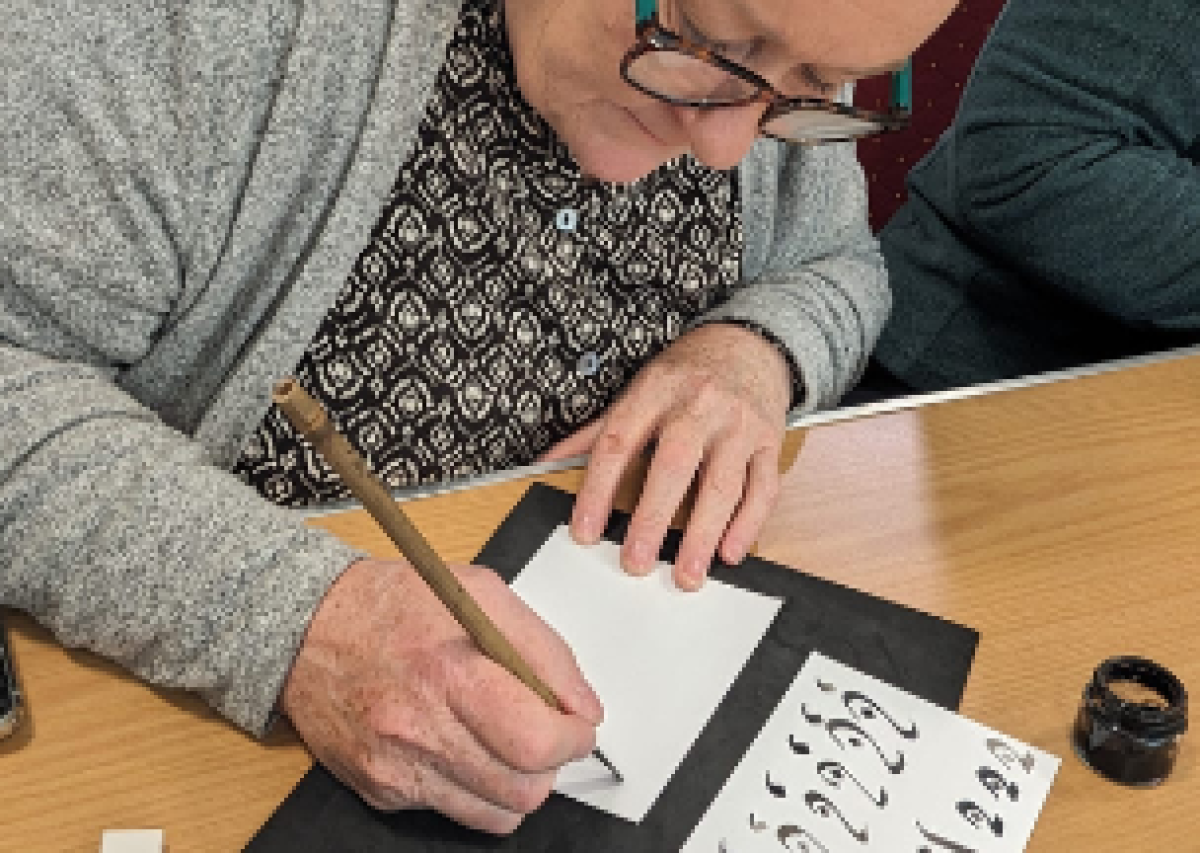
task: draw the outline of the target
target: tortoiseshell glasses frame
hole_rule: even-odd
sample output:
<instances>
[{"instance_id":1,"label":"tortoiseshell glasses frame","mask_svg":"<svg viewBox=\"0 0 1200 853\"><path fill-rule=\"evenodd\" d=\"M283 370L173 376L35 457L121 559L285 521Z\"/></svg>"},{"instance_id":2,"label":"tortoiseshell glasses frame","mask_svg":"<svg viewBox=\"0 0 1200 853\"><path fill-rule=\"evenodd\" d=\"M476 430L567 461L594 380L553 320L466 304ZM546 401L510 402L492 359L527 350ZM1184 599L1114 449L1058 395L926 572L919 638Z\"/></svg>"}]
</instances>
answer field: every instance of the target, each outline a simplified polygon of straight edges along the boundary
<instances>
[{"instance_id":1,"label":"tortoiseshell glasses frame","mask_svg":"<svg viewBox=\"0 0 1200 853\"><path fill-rule=\"evenodd\" d=\"M847 141L908 127L911 116L911 61L891 74L890 105L886 111L874 111L823 98L785 96L763 77L711 49L664 28L659 21L657 0L635 0L637 39L621 62L621 75L629 85L653 97L675 105L709 109L761 103L768 105L759 125L761 134L785 141L806 144Z\"/></svg>"}]
</instances>

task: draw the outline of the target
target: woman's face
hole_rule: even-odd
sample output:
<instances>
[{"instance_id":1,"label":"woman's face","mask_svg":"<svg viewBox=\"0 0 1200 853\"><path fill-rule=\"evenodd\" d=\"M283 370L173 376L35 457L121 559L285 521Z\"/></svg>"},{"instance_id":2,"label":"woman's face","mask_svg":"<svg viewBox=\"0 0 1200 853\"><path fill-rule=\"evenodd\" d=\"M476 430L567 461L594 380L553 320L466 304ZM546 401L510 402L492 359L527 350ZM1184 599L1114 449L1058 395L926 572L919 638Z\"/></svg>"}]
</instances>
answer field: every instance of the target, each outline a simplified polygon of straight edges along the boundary
<instances>
[{"instance_id":1,"label":"woman's face","mask_svg":"<svg viewBox=\"0 0 1200 853\"><path fill-rule=\"evenodd\" d=\"M764 106L760 104L704 111L669 105L633 89L620 77L620 61L635 41L634 0L504 0L507 25L519 84L525 98L555 130L585 173L605 181L630 182L647 174L666 161L687 152L714 169L730 169L740 161L754 141ZM750 56L749 65L786 94L829 98L840 84L889 69L905 59L949 15L957 0L659 0L660 18L666 27L687 36L722 44L730 57Z\"/></svg>"}]
</instances>

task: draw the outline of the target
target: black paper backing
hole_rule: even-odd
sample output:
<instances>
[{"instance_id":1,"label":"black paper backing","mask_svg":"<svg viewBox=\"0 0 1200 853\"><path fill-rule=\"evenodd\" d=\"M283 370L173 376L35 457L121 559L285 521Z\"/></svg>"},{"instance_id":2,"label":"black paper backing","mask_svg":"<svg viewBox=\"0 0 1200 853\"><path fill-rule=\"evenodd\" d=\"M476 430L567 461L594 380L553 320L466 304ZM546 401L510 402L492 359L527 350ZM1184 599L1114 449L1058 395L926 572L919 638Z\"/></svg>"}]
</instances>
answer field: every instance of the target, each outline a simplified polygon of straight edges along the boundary
<instances>
[{"instance_id":1,"label":"black paper backing","mask_svg":"<svg viewBox=\"0 0 1200 853\"><path fill-rule=\"evenodd\" d=\"M978 638L974 630L750 556L740 566L714 565L711 578L785 600L773 623L675 774L641 823L636 825L555 794L510 836L498 838L464 828L431 811L383 814L369 807L318 764L313 767L245 849L245 853L451 853L486 850L532 853L668 853L682 846L813 650L951 710L958 708ZM573 495L534 483L475 559L511 582L555 529L569 520ZM615 542L622 541L630 517L615 512L604 536ZM677 531L671 531L659 558L671 563L680 540Z\"/></svg>"}]
</instances>

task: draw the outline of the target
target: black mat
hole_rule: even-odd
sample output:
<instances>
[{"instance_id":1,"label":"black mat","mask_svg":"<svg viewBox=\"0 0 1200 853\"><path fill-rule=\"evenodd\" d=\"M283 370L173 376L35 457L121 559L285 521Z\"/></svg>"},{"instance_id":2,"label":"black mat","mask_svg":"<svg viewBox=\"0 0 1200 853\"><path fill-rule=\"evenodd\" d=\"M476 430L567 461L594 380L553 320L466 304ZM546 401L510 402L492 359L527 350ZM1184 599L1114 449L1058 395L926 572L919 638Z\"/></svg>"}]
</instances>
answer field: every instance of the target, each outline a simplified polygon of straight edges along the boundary
<instances>
[{"instance_id":1,"label":"black mat","mask_svg":"<svg viewBox=\"0 0 1200 853\"><path fill-rule=\"evenodd\" d=\"M711 576L724 582L786 600L768 632L645 819L636 825L555 794L510 837L496 838L462 828L432 812L378 813L318 766L314 766L246 848L246 853L451 853L480 850L556 853L668 853L681 847L776 706L813 649L949 709L957 709L978 638L973 630L751 557L738 567L715 566ZM475 560L496 570L511 582L557 525L568 521L573 496L535 483ZM604 535L612 541L622 542L629 517L615 515ZM660 558L671 561L679 541L674 534L665 545Z\"/></svg>"}]
</instances>

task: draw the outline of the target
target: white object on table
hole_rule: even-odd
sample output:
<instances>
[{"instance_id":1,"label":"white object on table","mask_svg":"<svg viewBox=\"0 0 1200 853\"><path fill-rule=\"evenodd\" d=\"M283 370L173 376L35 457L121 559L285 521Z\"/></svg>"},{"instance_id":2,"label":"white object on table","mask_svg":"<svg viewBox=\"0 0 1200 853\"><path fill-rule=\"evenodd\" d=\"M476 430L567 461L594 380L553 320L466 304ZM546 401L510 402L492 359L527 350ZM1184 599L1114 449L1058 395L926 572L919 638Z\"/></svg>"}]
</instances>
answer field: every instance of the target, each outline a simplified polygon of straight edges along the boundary
<instances>
[{"instance_id":1,"label":"white object on table","mask_svg":"<svg viewBox=\"0 0 1200 853\"><path fill-rule=\"evenodd\" d=\"M641 821L680 764L766 632L782 604L781 600L711 580L695 593L676 588L670 566L660 561L648 577L626 575L619 563L619 546L605 539L588 548L573 542L566 527L560 524L514 581L511 588L564 638L605 707L605 719L597 731L597 745L621 772L625 782L617 784L596 759L586 758L560 769L556 791L635 823Z\"/></svg>"},{"instance_id":2,"label":"white object on table","mask_svg":"<svg viewBox=\"0 0 1200 853\"><path fill-rule=\"evenodd\" d=\"M102 834L102 844L100 853L162 853L164 842L164 832L160 829L123 829L121 830L104 830Z\"/></svg>"},{"instance_id":3,"label":"white object on table","mask_svg":"<svg viewBox=\"0 0 1200 853\"><path fill-rule=\"evenodd\" d=\"M776 853L781 849L833 853L890 853L923 850L933 853L1017 853L1024 851L1061 759L814 652L688 840L681 853Z\"/></svg>"}]
</instances>

